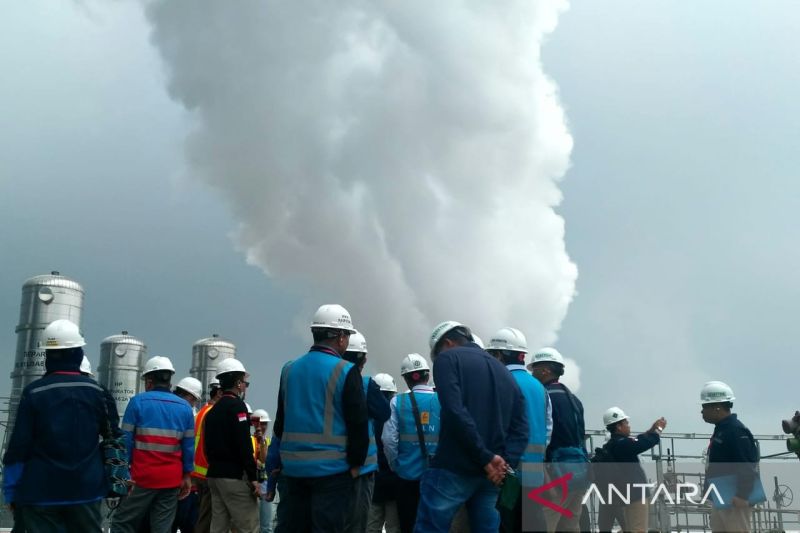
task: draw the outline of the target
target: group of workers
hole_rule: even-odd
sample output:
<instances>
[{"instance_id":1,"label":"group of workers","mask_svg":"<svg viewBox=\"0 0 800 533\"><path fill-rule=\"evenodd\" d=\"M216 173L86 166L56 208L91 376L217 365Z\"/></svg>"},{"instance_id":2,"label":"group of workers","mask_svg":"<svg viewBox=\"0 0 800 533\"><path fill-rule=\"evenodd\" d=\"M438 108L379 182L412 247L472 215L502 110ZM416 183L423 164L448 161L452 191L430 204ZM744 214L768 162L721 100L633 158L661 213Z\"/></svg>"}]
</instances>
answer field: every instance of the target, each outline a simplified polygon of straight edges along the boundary
<instances>
[{"instance_id":1,"label":"group of workers","mask_svg":"<svg viewBox=\"0 0 800 533\"><path fill-rule=\"evenodd\" d=\"M291 532L449 532L580 531L582 504L590 480L582 403L560 380L565 370L564 358L553 347L537 350L529 363L526 336L510 326L498 330L486 345L463 324L449 320L438 325L429 337L430 359L413 352L400 362L400 374L409 391L400 393L391 374L363 375L368 353L366 338L354 328L349 312L338 304L320 306L310 326L314 343L307 353L283 365L272 437L268 437L269 414L262 410L251 411L244 401L249 375L240 361L228 358L218 364L216 379L209 386L209 402L195 411L203 386L191 377L171 387L175 369L167 357L151 357L142 372L146 391L132 398L119 425L116 408L107 391L80 369L85 342L74 324L61 319L46 327L46 375L23 390L14 429L4 458L4 500L14 508L15 531L101 531L101 502L109 494L108 443L118 439L125 443L132 487L111 516L111 532L179 531L256 533L260 531ZM716 426L709 446L707 480L733 476L730 503L713 508L710 522L714 531L749 531L759 453L752 435L731 411L734 392L723 382L708 382L701 391L702 419ZM667 420L659 417L645 433L632 438L628 416L617 406L607 410L602 421L612 436L603 448L604 460L620 465L611 483L644 483L646 479L637 455L657 445ZM600 531L611 531L615 518L624 531L648 531L648 500L642 498L601 507Z\"/></svg>"}]
</instances>

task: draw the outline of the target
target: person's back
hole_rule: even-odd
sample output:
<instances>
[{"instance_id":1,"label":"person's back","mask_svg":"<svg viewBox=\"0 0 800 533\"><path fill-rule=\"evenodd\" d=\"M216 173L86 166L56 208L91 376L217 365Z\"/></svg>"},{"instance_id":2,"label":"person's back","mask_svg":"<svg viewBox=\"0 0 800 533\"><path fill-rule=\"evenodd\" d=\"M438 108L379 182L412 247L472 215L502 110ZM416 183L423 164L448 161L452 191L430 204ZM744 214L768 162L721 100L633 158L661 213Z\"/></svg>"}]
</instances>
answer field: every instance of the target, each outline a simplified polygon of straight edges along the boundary
<instances>
[{"instance_id":1,"label":"person's back","mask_svg":"<svg viewBox=\"0 0 800 533\"><path fill-rule=\"evenodd\" d=\"M86 376L53 373L32 382L23 391L14 432L4 459L5 464L26 463L15 496L15 503L45 505L50 503L98 501L107 495L108 487L104 473L102 453L99 447L99 435L106 433L107 418L102 388L92 379Z\"/></svg>"},{"instance_id":2,"label":"person's back","mask_svg":"<svg viewBox=\"0 0 800 533\"><path fill-rule=\"evenodd\" d=\"M193 471L194 418L191 408L187 402L174 394L167 388L157 388L136 395L131 400L124 416L122 425L131 458L131 478L141 487L158 489L180 487L184 472ZM191 439L191 453L186 454L183 445L185 439Z\"/></svg>"},{"instance_id":3,"label":"person's back","mask_svg":"<svg viewBox=\"0 0 800 533\"><path fill-rule=\"evenodd\" d=\"M472 343L440 353L434 363L434 377L441 406L441 429L437 454L430 465L466 475L484 475L483 465L490 461L493 455L505 456L508 431L517 402L523 402L519 388L505 366L476 345ZM466 428L460 410L453 409L454 405L461 406L471 414L475 431L480 438L479 443L471 438L471 428ZM457 399L450 397L454 393L459 395ZM515 453L517 461L520 456Z\"/></svg>"}]
</instances>

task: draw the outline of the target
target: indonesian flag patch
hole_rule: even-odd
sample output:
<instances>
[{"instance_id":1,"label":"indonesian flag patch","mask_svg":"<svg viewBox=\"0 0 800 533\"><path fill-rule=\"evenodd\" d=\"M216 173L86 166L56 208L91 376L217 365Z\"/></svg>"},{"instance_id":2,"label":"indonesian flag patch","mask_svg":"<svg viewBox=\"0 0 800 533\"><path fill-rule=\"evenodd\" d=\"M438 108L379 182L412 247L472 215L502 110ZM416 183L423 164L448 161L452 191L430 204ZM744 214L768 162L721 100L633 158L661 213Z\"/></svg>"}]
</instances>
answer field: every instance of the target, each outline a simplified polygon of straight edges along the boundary
<instances>
[{"instance_id":1,"label":"indonesian flag patch","mask_svg":"<svg viewBox=\"0 0 800 533\"><path fill-rule=\"evenodd\" d=\"M237 415L239 423L240 422L244 422L248 421L248 417L246 412L242 412Z\"/></svg>"}]
</instances>

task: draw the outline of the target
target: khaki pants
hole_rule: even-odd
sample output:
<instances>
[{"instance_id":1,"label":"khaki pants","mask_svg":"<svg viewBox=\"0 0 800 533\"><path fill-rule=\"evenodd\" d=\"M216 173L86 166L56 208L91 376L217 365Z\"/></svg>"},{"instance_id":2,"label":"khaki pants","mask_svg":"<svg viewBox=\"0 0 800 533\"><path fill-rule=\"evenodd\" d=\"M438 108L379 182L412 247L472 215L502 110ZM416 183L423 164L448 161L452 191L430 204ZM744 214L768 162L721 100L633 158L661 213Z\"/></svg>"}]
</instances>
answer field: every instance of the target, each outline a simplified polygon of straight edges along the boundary
<instances>
[{"instance_id":1,"label":"khaki pants","mask_svg":"<svg viewBox=\"0 0 800 533\"><path fill-rule=\"evenodd\" d=\"M211 533L227 533L233 528L239 533L259 533L260 525L258 502L252 490L252 486L248 481L241 479L213 478L207 478L208 485L211 493L212 505Z\"/></svg>"},{"instance_id":2,"label":"khaki pants","mask_svg":"<svg viewBox=\"0 0 800 533\"><path fill-rule=\"evenodd\" d=\"M568 517L549 508L544 508L543 511L547 527L548 533L561 532L580 532L580 519L582 511L582 499L584 495L584 490L579 490L570 493L564 503L560 503L560 495L551 490L546 493L546 498L556 504L568 510L572 513L572 517Z\"/></svg>"},{"instance_id":3,"label":"khaki pants","mask_svg":"<svg viewBox=\"0 0 800 533\"><path fill-rule=\"evenodd\" d=\"M711 512L710 521L712 532L749 532L750 530L752 507L743 508L731 507L724 509L713 508Z\"/></svg>"},{"instance_id":4,"label":"khaki pants","mask_svg":"<svg viewBox=\"0 0 800 533\"><path fill-rule=\"evenodd\" d=\"M642 502L638 501L633 501L624 507L625 527L625 533L646 533L648 530L649 505L646 501Z\"/></svg>"}]
</instances>

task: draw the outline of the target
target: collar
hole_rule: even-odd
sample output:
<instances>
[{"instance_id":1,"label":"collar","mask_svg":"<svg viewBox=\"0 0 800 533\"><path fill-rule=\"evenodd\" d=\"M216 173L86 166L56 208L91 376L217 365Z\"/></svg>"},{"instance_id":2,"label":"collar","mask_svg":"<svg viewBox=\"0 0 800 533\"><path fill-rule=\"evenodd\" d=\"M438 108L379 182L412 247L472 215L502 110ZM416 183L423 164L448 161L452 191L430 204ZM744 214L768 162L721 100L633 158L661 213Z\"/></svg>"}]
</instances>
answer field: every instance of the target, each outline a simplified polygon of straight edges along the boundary
<instances>
[{"instance_id":1,"label":"collar","mask_svg":"<svg viewBox=\"0 0 800 533\"><path fill-rule=\"evenodd\" d=\"M507 365L506 365L509 371L512 371L521 370L527 373L528 373L525 365L517 364L509 364Z\"/></svg>"},{"instance_id":2,"label":"collar","mask_svg":"<svg viewBox=\"0 0 800 533\"><path fill-rule=\"evenodd\" d=\"M342 358L340 354L328 346L314 344L310 349L310 351L314 351L328 354L338 358Z\"/></svg>"},{"instance_id":3,"label":"collar","mask_svg":"<svg viewBox=\"0 0 800 533\"><path fill-rule=\"evenodd\" d=\"M425 384L426 385L420 384L419 385L415 385L411 390L415 392L434 392L434 390L432 386Z\"/></svg>"},{"instance_id":4,"label":"collar","mask_svg":"<svg viewBox=\"0 0 800 533\"><path fill-rule=\"evenodd\" d=\"M167 392L171 393L171 391L169 387L167 386L155 386L150 390L152 391L156 391Z\"/></svg>"},{"instance_id":5,"label":"collar","mask_svg":"<svg viewBox=\"0 0 800 533\"><path fill-rule=\"evenodd\" d=\"M229 397L237 399L239 399L239 397L238 395L234 393L229 391L225 391L222 395L224 397Z\"/></svg>"},{"instance_id":6,"label":"collar","mask_svg":"<svg viewBox=\"0 0 800 533\"><path fill-rule=\"evenodd\" d=\"M50 373L52 375L81 375L80 372L66 371L55 371Z\"/></svg>"},{"instance_id":7,"label":"collar","mask_svg":"<svg viewBox=\"0 0 800 533\"><path fill-rule=\"evenodd\" d=\"M718 427L723 427L727 425L735 423L738 419L737 415L735 413L731 413L731 414L718 422L715 426Z\"/></svg>"}]
</instances>

